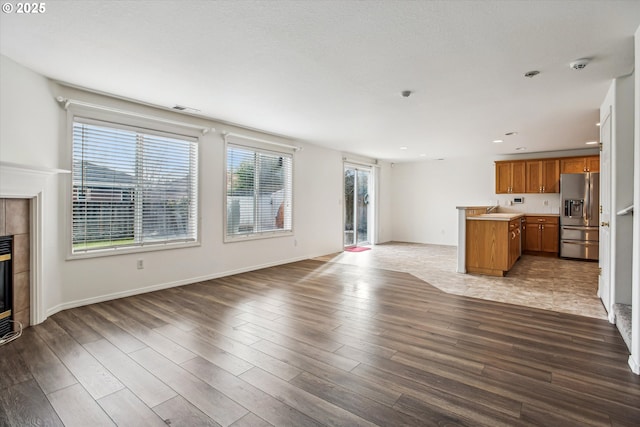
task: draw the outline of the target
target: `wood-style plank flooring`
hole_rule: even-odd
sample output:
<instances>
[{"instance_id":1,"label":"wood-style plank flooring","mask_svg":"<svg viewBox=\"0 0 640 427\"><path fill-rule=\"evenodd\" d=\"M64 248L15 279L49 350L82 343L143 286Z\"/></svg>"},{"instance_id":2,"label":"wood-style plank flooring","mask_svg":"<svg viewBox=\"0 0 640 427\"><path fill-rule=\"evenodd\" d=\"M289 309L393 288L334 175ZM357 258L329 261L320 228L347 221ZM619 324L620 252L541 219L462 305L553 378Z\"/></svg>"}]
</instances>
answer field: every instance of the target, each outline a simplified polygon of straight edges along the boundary
<instances>
[{"instance_id":1,"label":"wood-style plank flooring","mask_svg":"<svg viewBox=\"0 0 640 427\"><path fill-rule=\"evenodd\" d=\"M27 330L21 338L0 348L0 426L48 425L87 426L308 426L331 425L354 426L482 426L640 426L640 378L629 371L627 350L615 327L603 320L444 293L410 274L357 266L310 260L64 311Z\"/></svg>"}]
</instances>

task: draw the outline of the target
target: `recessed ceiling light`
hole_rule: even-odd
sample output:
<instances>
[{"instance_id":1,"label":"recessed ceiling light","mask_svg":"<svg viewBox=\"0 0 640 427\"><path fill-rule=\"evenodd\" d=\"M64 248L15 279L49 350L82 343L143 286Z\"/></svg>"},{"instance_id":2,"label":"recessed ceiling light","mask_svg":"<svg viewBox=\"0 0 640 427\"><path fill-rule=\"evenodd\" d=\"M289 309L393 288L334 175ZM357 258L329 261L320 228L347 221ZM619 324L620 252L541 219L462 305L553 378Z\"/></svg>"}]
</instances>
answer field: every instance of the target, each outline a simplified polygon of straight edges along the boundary
<instances>
[{"instance_id":1,"label":"recessed ceiling light","mask_svg":"<svg viewBox=\"0 0 640 427\"><path fill-rule=\"evenodd\" d=\"M585 143L587 145L595 145L599 143L596 141L590 141Z\"/></svg>"},{"instance_id":2,"label":"recessed ceiling light","mask_svg":"<svg viewBox=\"0 0 640 427\"><path fill-rule=\"evenodd\" d=\"M524 76L528 78L532 78L539 74L540 74L540 72L536 70L532 70L525 73Z\"/></svg>"},{"instance_id":3,"label":"recessed ceiling light","mask_svg":"<svg viewBox=\"0 0 640 427\"><path fill-rule=\"evenodd\" d=\"M409 148L405 146L401 146L400 149L401 150L406 150Z\"/></svg>"},{"instance_id":4,"label":"recessed ceiling light","mask_svg":"<svg viewBox=\"0 0 640 427\"><path fill-rule=\"evenodd\" d=\"M599 127L601 127L599 126L601 125L599 121L597 124L596 122L596 126Z\"/></svg>"},{"instance_id":5,"label":"recessed ceiling light","mask_svg":"<svg viewBox=\"0 0 640 427\"><path fill-rule=\"evenodd\" d=\"M518 147L514 149L517 151L522 151L526 150L526 147Z\"/></svg>"},{"instance_id":6,"label":"recessed ceiling light","mask_svg":"<svg viewBox=\"0 0 640 427\"><path fill-rule=\"evenodd\" d=\"M497 139L495 140L491 141L494 143L501 143L504 141L501 139Z\"/></svg>"},{"instance_id":7,"label":"recessed ceiling light","mask_svg":"<svg viewBox=\"0 0 640 427\"><path fill-rule=\"evenodd\" d=\"M513 131L505 133L505 136L513 136L518 135L518 132Z\"/></svg>"},{"instance_id":8,"label":"recessed ceiling light","mask_svg":"<svg viewBox=\"0 0 640 427\"><path fill-rule=\"evenodd\" d=\"M424 153L422 153L418 156L422 157L426 157L426 154Z\"/></svg>"}]
</instances>

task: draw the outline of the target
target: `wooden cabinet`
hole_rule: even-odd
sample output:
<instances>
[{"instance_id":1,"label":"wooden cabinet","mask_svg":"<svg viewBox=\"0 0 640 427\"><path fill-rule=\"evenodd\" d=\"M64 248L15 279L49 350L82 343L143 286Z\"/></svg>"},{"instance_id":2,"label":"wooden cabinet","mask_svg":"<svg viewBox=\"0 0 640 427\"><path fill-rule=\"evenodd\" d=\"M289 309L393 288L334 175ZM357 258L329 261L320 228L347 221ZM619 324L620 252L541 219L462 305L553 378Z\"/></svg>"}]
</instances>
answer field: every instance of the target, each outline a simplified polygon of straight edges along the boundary
<instances>
[{"instance_id":1,"label":"wooden cabinet","mask_svg":"<svg viewBox=\"0 0 640 427\"><path fill-rule=\"evenodd\" d=\"M557 255L559 250L559 218L555 216L537 216L527 215L524 226L525 228L523 235L524 251L529 252L533 252Z\"/></svg>"},{"instance_id":2,"label":"wooden cabinet","mask_svg":"<svg viewBox=\"0 0 640 427\"><path fill-rule=\"evenodd\" d=\"M525 161L498 161L496 164L496 194L519 193L525 193Z\"/></svg>"},{"instance_id":3,"label":"wooden cabinet","mask_svg":"<svg viewBox=\"0 0 640 427\"><path fill-rule=\"evenodd\" d=\"M599 172L600 160L599 156L585 156L581 157L554 158L542 159L533 159L514 161L495 161L496 194L547 193L560 193L560 173L569 173Z\"/></svg>"},{"instance_id":4,"label":"wooden cabinet","mask_svg":"<svg viewBox=\"0 0 640 427\"><path fill-rule=\"evenodd\" d=\"M595 172L599 172L600 168L600 160L599 156L588 156L584 157L578 157L564 158L560 160L560 165L561 173L574 173Z\"/></svg>"},{"instance_id":5,"label":"wooden cabinet","mask_svg":"<svg viewBox=\"0 0 640 427\"><path fill-rule=\"evenodd\" d=\"M586 162L587 172L600 172L600 157L598 156L592 156L590 157L586 157Z\"/></svg>"},{"instance_id":6,"label":"wooden cabinet","mask_svg":"<svg viewBox=\"0 0 640 427\"><path fill-rule=\"evenodd\" d=\"M557 159L549 159L545 160L531 160L525 161L525 193L559 193L560 171L560 161Z\"/></svg>"},{"instance_id":7,"label":"wooden cabinet","mask_svg":"<svg viewBox=\"0 0 640 427\"><path fill-rule=\"evenodd\" d=\"M466 229L466 272L498 276L503 276L509 271L520 256L520 217L511 221L497 220L467 220Z\"/></svg>"},{"instance_id":8,"label":"wooden cabinet","mask_svg":"<svg viewBox=\"0 0 640 427\"><path fill-rule=\"evenodd\" d=\"M509 256L508 269L510 269L520 257L521 249L521 228L520 224L521 222L520 218L509 221Z\"/></svg>"}]
</instances>

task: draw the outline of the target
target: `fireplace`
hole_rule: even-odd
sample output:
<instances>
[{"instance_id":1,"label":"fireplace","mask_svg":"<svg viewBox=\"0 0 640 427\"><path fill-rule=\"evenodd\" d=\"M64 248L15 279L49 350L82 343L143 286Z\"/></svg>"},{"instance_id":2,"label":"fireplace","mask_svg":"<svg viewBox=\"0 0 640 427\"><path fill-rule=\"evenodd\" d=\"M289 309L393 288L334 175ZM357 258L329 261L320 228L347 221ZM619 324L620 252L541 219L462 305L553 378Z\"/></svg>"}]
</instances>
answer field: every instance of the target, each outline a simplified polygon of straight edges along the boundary
<instances>
[{"instance_id":1,"label":"fireplace","mask_svg":"<svg viewBox=\"0 0 640 427\"><path fill-rule=\"evenodd\" d=\"M44 261L43 242L45 234L45 224L44 209L55 209L55 202L50 202L45 206L43 202L50 191L45 191L53 181L53 177L59 174L67 174L71 171L45 167L13 163L0 160L0 236L13 236L12 272L13 276L12 284L13 304L12 312L13 318L24 326L39 324L47 318L47 311L43 296L44 278L51 277ZM56 225L47 223L47 231ZM49 259L56 259L50 254Z\"/></svg>"},{"instance_id":2,"label":"fireplace","mask_svg":"<svg viewBox=\"0 0 640 427\"><path fill-rule=\"evenodd\" d=\"M1 331L5 331L8 322L14 330L20 325L27 327L31 324L30 317L30 286L31 266L30 257L31 253L30 213L30 200L21 198L7 199L0 199L0 337L4 335Z\"/></svg>"},{"instance_id":3,"label":"fireplace","mask_svg":"<svg viewBox=\"0 0 640 427\"><path fill-rule=\"evenodd\" d=\"M6 335L13 330L11 323L13 319L12 311L13 303L12 288L13 290L12 281L13 277L12 270L12 246L13 238L10 236L0 237L0 338Z\"/></svg>"}]
</instances>

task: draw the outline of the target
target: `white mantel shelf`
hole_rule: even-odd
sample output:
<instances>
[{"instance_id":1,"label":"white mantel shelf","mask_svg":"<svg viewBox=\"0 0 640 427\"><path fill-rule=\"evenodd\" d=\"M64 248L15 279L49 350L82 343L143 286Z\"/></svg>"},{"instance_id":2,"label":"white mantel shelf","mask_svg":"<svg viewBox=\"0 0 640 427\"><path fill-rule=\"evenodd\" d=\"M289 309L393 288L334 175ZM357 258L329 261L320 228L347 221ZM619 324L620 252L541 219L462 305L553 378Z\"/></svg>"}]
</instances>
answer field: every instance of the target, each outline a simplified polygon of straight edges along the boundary
<instances>
[{"instance_id":1,"label":"white mantel shelf","mask_svg":"<svg viewBox=\"0 0 640 427\"><path fill-rule=\"evenodd\" d=\"M10 162L0 161L0 171L10 171L26 173L40 174L45 175L64 174L71 173L71 171L63 169L58 169L32 165L28 165Z\"/></svg>"}]
</instances>

